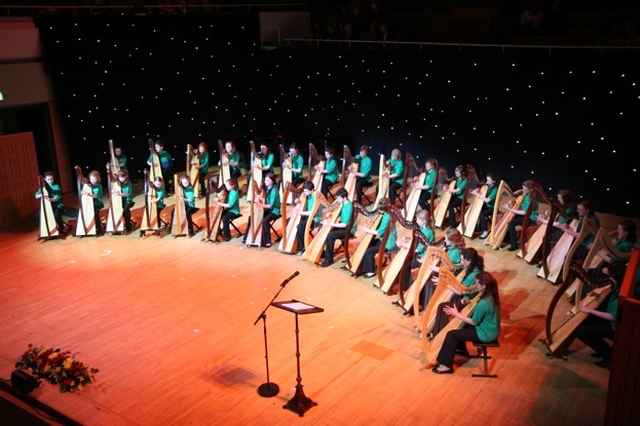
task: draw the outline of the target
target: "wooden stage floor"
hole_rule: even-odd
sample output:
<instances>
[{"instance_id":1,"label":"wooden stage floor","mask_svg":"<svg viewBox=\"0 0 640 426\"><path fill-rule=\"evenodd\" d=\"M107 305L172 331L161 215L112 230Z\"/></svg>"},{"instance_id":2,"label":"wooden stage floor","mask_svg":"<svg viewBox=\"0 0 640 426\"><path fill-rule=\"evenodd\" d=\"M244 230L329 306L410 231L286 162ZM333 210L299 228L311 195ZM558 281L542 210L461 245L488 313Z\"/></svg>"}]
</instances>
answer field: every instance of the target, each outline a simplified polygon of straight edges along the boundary
<instances>
[{"instance_id":1,"label":"wooden stage floor","mask_svg":"<svg viewBox=\"0 0 640 426\"><path fill-rule=\"evenodd\" d=\"M498 277L502 303L501 347L491 350L490 368L498 378L474 378L483 366L480 359L456 358L455 375L436 375L424 367L419 335L414 331L415 318L403 315L393 300L372 285L374 279L354 278L341 268L340 256L332 267L323 269L272 249L245 248L238 237L227 243L201 242L201 232L192 238L170 236L139 238L137 232L124 236L85 237L38 241L35 224L0 230L0 253L3 265L0 274L0 378L9 379L17 359L31 344L57 347L75 353L82 362L99 369L95 382L76 394L61 394L55 386L44 383L30 395L84 425L281 425L294 423L311 425L474 424L543 425L561 424L602 425L609 371L595 366L588 347L574 341L569 359L547 358L542 339L546 310L556 288L536 275L538 269L505 250L491 251L478 240L466 240L485 256L486 269ZM293 397L297 380L295 314L272 306L266 310L266 322L257 319L279 290L278 302L294 299L325 309L320 313L299 316L301 383L306 396L317 403L301 416L282 407ZM269 378L281 388L278 395L267 399L256 392L267 380L264 329L266 323ZM282 289L281 283L295 271L301 273Z\"/></svg>"}]
</instances>

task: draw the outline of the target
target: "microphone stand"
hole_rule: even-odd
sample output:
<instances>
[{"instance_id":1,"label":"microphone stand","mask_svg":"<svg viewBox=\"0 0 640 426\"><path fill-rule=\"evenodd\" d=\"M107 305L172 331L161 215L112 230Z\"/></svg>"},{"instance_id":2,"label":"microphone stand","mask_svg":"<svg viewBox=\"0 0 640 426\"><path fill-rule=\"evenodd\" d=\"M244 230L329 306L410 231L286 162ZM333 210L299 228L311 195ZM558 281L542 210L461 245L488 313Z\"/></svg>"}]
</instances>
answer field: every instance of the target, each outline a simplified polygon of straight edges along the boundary
<instances>
[{"instance_id":1,"label":"microphone stand","mask_svg":"<svg viewBox=\"0 0 640 426\"><path fill-rule=\"evenodd\" d=\"M285 280L279 289L274 296L261 313L254 323L255 326L261 318L263 321L264 342L265 348L266 372L267 379L266 383L261 384L258 388L258 394L263 397L271 397L276 396L279 392L279 385L270 382L269 375L268 349L267 342L266 313L266 311L271 304L276 298L284 288L284 287L289 280Z\"/></svg>"}]
</instances>

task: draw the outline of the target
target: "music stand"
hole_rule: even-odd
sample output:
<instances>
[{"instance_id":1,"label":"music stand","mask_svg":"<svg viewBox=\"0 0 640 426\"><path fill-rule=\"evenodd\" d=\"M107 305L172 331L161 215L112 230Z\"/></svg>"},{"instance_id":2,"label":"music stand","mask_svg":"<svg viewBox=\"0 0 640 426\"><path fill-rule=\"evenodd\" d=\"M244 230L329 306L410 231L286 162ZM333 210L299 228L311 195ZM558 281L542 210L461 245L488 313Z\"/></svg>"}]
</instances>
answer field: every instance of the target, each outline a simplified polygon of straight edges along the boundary
<instances>
[{"instance_id":1,"label":"music stand","mask_svg":"<svg viewBox=\"0 0 640 426\"><path fill-rule=\"evenodd\" d=\"M273 302L272 305L284 310L295 313L296 354L297 364L297 382L295 395L282 407L296 413L302 418L305 411L318 404L304 395L301 382L300 363L299 336L298 315L324 312L324 309L317 307L293 299L289 301L277 302Z\"/></svg>"}]
</instances>

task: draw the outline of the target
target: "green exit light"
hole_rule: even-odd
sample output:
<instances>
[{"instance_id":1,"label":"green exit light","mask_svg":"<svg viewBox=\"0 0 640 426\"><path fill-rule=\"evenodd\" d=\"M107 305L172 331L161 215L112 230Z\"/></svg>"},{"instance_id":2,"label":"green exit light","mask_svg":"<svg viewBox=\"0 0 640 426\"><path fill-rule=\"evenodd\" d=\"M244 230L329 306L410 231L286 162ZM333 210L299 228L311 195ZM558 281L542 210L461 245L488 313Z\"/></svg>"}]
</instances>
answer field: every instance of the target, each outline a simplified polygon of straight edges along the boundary
<instances>
[{"instance_id":1,"label":"green exit light","mask_svg":"<svg viewBox=\"0 0 640 426\"><path fill-rule=\"evenodd\" d=\"M0 92L0 102L4 100L4 97L2 92Z\"/></svg>"}]
</instances>

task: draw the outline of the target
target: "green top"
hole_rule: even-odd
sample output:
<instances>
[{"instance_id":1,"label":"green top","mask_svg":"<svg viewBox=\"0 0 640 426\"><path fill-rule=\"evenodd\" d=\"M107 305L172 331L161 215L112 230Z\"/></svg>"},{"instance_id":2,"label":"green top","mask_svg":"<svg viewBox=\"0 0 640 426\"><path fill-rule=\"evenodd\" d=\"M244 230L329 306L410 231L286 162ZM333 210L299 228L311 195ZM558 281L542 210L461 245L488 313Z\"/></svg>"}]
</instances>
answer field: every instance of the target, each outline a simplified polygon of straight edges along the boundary
<instances>
[{"instance_id":1,"label":"green top","mask_svg":"<svg viewBox=\"0 0 640 426\"><path fill-rule=\"evenodd\" d=\"M495 206L495 202L497 197L498 189L497 185L493 185L489 186L488 189L486 196L489 200L490 201L485 202L486 207L489 208L494 208Z\"/></svg>"},{"instance_id":2,"label":"green top","mask_svg":"<svg viewBox=\"0 0 640 426\"><path fill-rule=\"evenodd\" d=\"M463 297L468 300L476 295L478 291L475 291L475 282L476 276L482 271L476 267L474 269L466 274L461 283L465 287L474 287L474 290L468 289L469 292L464 294Z\"/></svg>"},{"instance_id":3,"label":"green top","mask_svg":"<svg viewBox=\"0 0 640 426\"><path fill-rule=\"evenodd\" d=\"M239 165L233 165L229 164L230 170L231 174L232 173L237 170L239 170L239 167L240 155L237 151L233 153L227 153L228 162L231 163L236 163Z\"/></svg>"},{"instance_id":4,"label":"green top","mask_svg":"<svg viewBox=\"0 0 640 426\"><path fill-rule=\"evenodd\" d=\"M557 222L561 224L567 224L572 220L572 216L575 210L573 207L569 206L565 210L566 217L561 215L559 215Z\"/></svg>"},{"instance_id":5,"label":"green top","mask_svg":"<svg viewBox=\"0 0 640 426\"><path fill-rule=\"evenodd\" d=\"M583 241L581 245L587 246L592 243L595 239L595 235L593 234L589 234ZM596 226L598 228L600 227L600 223L598 218L594 215L593 214L588 217ZM584 217L582 216L581 215L579 224L576 231L579 233L582 229L582 226L584 221Z\"/></svg>"},{"instance_id":6,"label":"green top","mask_svg":"<svg viewBox=\"0 0 640 426\"><path fill-rule=\"evenodd\" d=\"M50 185L46 183L46 188L48 193L49 198L54 198L58 200L51 203L53 208L55 209L64 207L62 200L62 194L61 187L55 183ZM38 188L35 194L38 195L42 194L41 188Z\"/></svg>"},{"instance_id":7,"label":"green top","mask_svg":"<svg viewBox=\"0 0 640 426\"><path fill-rule=\"evenodd\" d=\"M199 165L201 165L202 166L199 172L205 174L209 173L208 172L209 166L209 154L205 152L206 153L201 153L199 157Z\"/></svg>"},{"instance_id":8,"label":"green top","mask_svg":"<svg viewBox=\"0 0 640 426\"><path fill-rule=\"evenodd\" d=\"M422 227L420 230L421 232L426 238L429 243L432 244L435 242L435 232L431 229L427 227ZM419 257L424 257L426 254L427 247L424 243L423 245L420 241L416 249L416 253L417 253Z\"/></svg>"},{"instance_id":9,"label":"green top","mask_svg":"<svg viewBox=\"0 0 640 426\"><path fill-rule=\"evenodd\" d=\"M617 313L619 301L618 294L618 290L614 290L610 295L607 303L606 312L610 314L615 318L617 318ZM613 330L615 330L616 321L609 321L609 322Z\"/></svg>"},{"instance_id":10,"label":"green top","mask_svg":"<svg viewBox=\"0 0 640 426\"><path fill-rule=\"evenodd\" d=\"M487 297L479 300L473 312L471 319L476 324L476 330L479 339L483 342L490 342L497 339L500 333L500 315L499 310L494 304L492 299Z\"/></svg>"},{"instance_id":11,"label":"green top","mask_svg":"<svg viewBox=\"0 0 640 426\"><path fill-rule=\"evenodd\" d=\"M398 159L399 160L392 159L388 160L390 167L389 175L398 175L394 178L389 179L392 182L396 182L402 184L403 182L404 164L402 160Z\"/></svg>"},{"instance_id":12,"label":"green top","mask_svg":"<svg viewBox=\"0 0 640 426\"><path fill-rule=\"evenodd\" d=\"M386 231L390 224L391 218L391 213L387 212L383 214L383 215L379 225L376 231L378 238L383 238ZM385 250L391 250L395 248L396 241L397 237L397 232L395 226L393 226L390 231L389 236L385 245Z\"/></svg>"},{"instance_id":13,"label":"green top","mask_svg":"<svg viewBox=\"0 0 640 426\"><path fill-rule=\"evenodd\" d=\"M160 159L160 164L162 169L170 169L172 164L173 159L171 155L166 151L163 151L158 153L159 161ZM148 162L152 162L153 158L153 154L149 156Z\"/></svg>"},{"instance_id":14,"label":"green top","mask_svg":"<svg viewBox=\"0 0 640 426\"><path fill-rule=\"evenodd\" d=\"M462 249L458 247L447 246L446 251L452 263L457 264L461 263L461 253Z\"/></svg>"},{"instance_id":15,"label":"green top","mask_svg":"<svg viewBox=\"0 0 640 426\"><path fill-rule=\"evenodd\" d=\"M159 200L156 203L157 208L162 209L165 207L165 203L164 198L165 200L165 192L166 194L165 188L161 187L162 188L156 188L155 190L156 194L156 198Z\"/></svg>"},{"instance_id":16,"label":"green top","mask_svg":"<svg viewBox=\"0 0 640 426\"><path fill-rule=\"evenodd\" d=\"M292 178L295 179L299 179L303 177L302 173L303 163L303 158L300 154L296 154L298 155L291 156L291 165L292 169L300 169L300 172L298 172L292 171Z\"/></svg>"},{"instance_id":17,"label":"green top","mask_svg":"<svg viewBox=\"0 0 640 426\"><path fill-rule=\"evenodd\" d=\"M306 211L310 211L315 203L315 199L316 197L315 192L314 192L306 198L305 212ZM313 221L315 222L319 222L322 218L322 216L321 209L317 209L315 216L313 217Z\"/></svg>"},{"instance_id":18,"label":"green top","mask_svg":"<svg viewBox=\"0 0 640 426\"><path fill-rule=\"evenodd\" d=\"M338 166L337 162L335 158L331 157L331 158L327 159L325 163L325 170L328 172L324 175L326 179L333 183L336 183L338 179L339 174L338 170Z\"/></svg>"},{"instance_id":19,"label":"green top","mask_svg":"<svg viewBox=\"0 0 640 426\"><path fill-rule=\"evenodd\" d=\"M92 184L90 182L91 193L97 198L93 198L93 200L94 208L98 208L99 209L103 208L103 199L102 201L103 193L103 188L101 184L100 183Z\"/></svg>"},{"instance_id":20,"label":"green top","mask_svg":"<svg viewBox=\"0 0 640 426\"><path fill-rule=\"evenodd\" d=\"M272 173L273 171L273 167L274 157L273 153L269 152L267 154L262 156L260 162L261 160L261 166L264 167L268 167L268 169L263 171L267 173Z\"/></svg>"},{"instance_id":21,"label":"green top","mask_svg":"<svg viewBox=\"0 0 640 426\"><path fill-rule=\"evenodd\" d=\"M364 174L364 178L367 179L368 182L372 182L371 172L372 166L372 161L370 157L368 156L362 157L358 154L355 158L359 163L358 171Z\"/></svg>"},{"instance_id":22,"label":"green top","mask_svg":"<svg viewBox=\"0 0 640 426\"><path fill-rule=\"evenodd\" d=\"M132 184L130 180L129 180L125 182L120 182L120 191L122 194L126 194L126 196L122 197L125 201L129 203L133 201L132 192Z\"/></svg>"},{"instance_id":23,"label":"green top","mask_svg":"<svg viewBox=\"0 0 640 426\"><path fill-rule=\"evenodd\" d=\"M455 194L456 198L460 198L460 199L464 197L464 192L466 188L467 184L467 179L465 178L457 178L456 181L456 189L460 190Z\"/></svg>"},{"instance_id":24,"label":"green top","mask_svg":"<svg viewBox=\"0 0 640 426\"><path fill-rule=\"evenodd\" d=\"M353 211L352 202L347 200L342 206L340 212L340 219L339 223L347 224L351 221ZM355 221L350 232L353 234L355 234L357 227L357 221Z\"/></svg>"},{"instance_id":25,"label":"green top","mask_svg":"<svg viewBox=\"0 0 640 426\"><path fill-rule=\"evenodd\" d=\"M521 209L526 212L526 211L529 207L532 201L532 197L531 193L529 193L524 195L521 205ZM538 204L536 201L536 204L533 208L529 217L530 220L535 222L537 218L538 214Z\"/></svg>"},{"instance_id":26,"label":"green top","mask_svg":"<svg viewBox=\"0 0 640 426\"><path fill-rule=\"evenodd\" d=\"M127 168L127 157L123 154L119 154L121 155L116 155L116 159L121 170L128 171Z\"/></svg>"},{"instance_id":27,"label":"green top","mask_svg":"<svg viewBox=\"0 0 640 426\"><path fill-rule=\"evenodd\" d=\"M426 173L425 178L423 185L428 187L428 190L431 191L435 185L437 173L435 169L433 169Z\"/></svg>"},{"instance_id":28,"label":"green top","mask_svg":"<svg viewBox=\"0 0 640 426\"><path fill-rule=\"evenodd\" d=\"M239 201L240 199L239 194L237 189L233 188L229 192L227 196L226 202L229 206L228 211L229 211L237 215L240 215L240 210Z\"/></svg>"},{"instance_id":29,"label":"green top","mask_svg":"<svg viewBox=\"0 0 640 426\"><path fill-rule=\"evenodd\" d=\"M195 194L193 186L190 183L188 186L183 189L183 196L186 208L187 207L195 208Z\"/></svg>"},{"instance_id":30,"label":"green top","mask_svg":"<svg viewBox=\"0 0 640 426\"><path fill-rule=\"evenodd\" d=\"M273 214L280 215L280 201L279 194L277 189L275 185L270 187L267 191L267 195L265 203L266 204L270 205L270 210Z\"/></svg>"}]
</instances>

